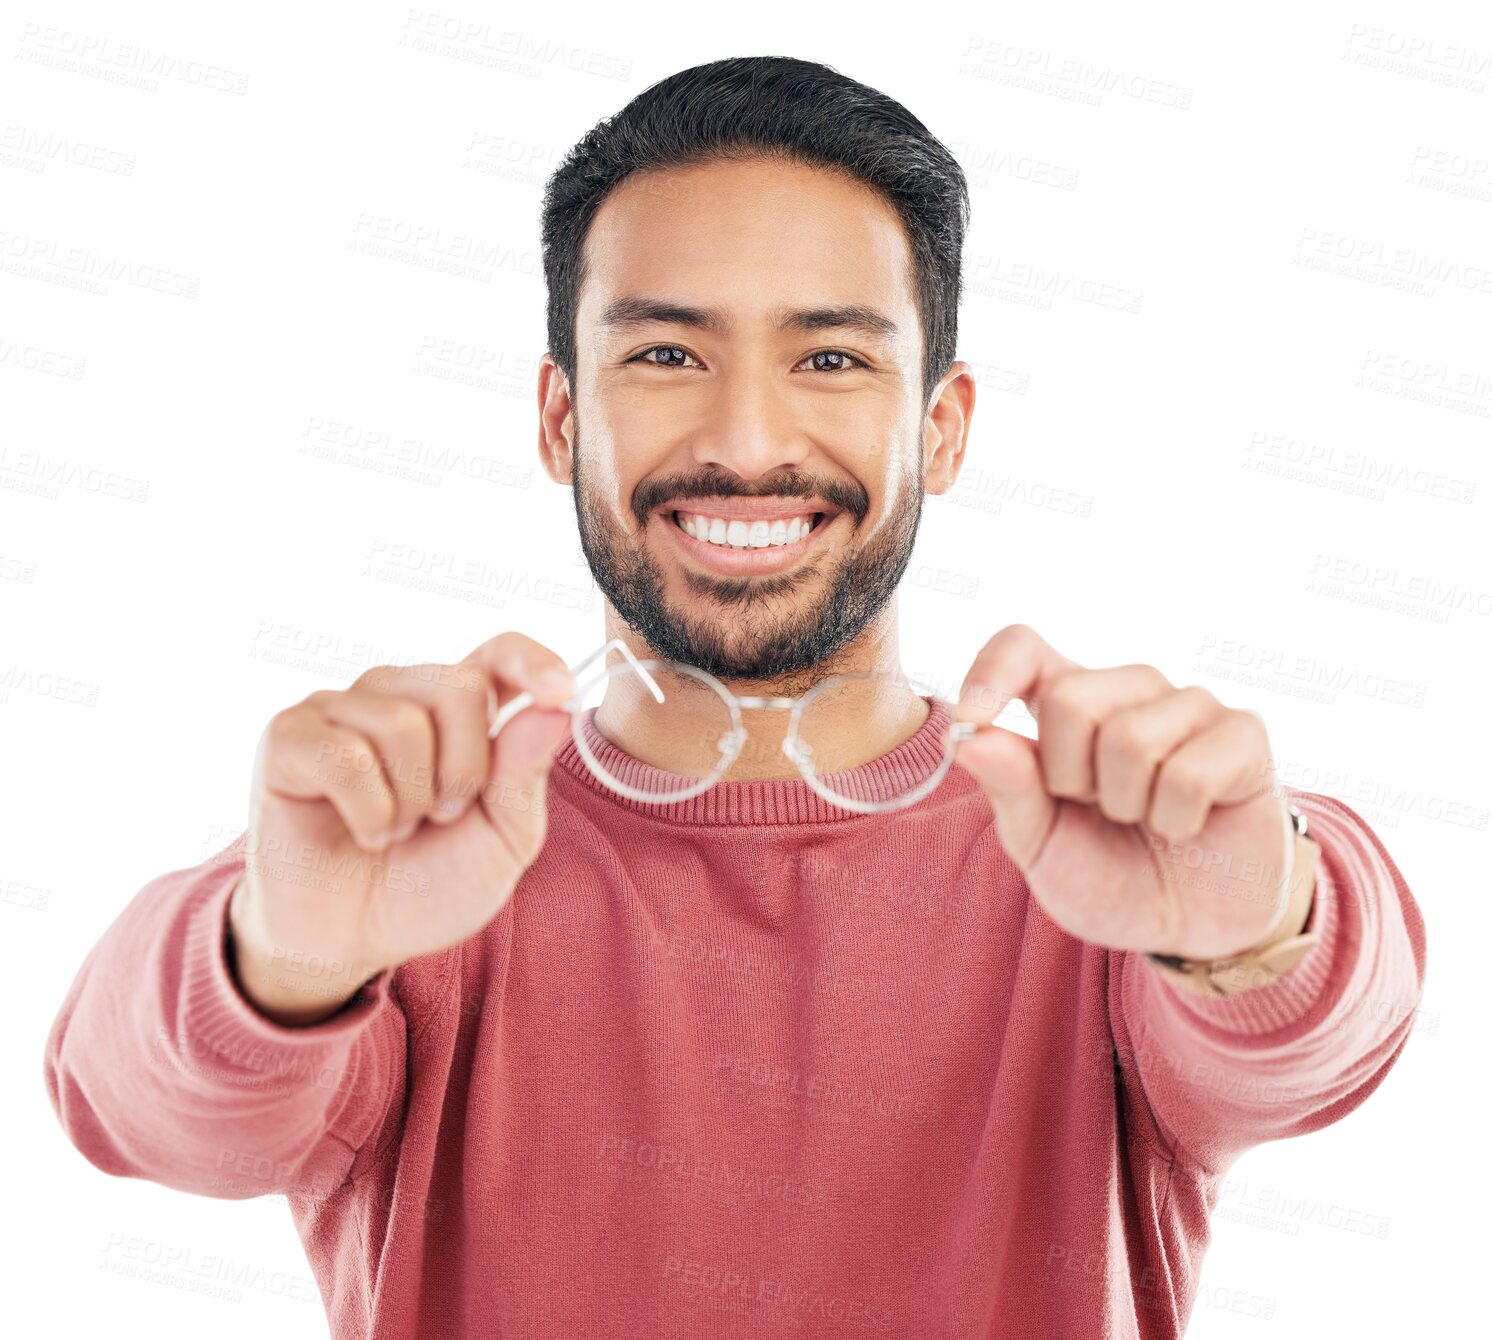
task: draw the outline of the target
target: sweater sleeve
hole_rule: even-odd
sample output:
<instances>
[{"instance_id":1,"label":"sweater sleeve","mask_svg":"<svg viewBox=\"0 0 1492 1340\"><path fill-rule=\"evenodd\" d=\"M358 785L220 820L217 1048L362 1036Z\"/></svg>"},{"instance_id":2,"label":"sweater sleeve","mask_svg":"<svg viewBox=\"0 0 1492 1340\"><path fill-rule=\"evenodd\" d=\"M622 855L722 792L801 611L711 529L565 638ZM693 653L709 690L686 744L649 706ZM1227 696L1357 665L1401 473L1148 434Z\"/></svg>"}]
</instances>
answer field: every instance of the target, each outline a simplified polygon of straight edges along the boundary
<instances>
[{"instance_id":1,"label":"sweater sleeve","mask_svg":"<svg viewBox=\"0 0 1492 1340\"><path fill-rule=\"evenodd\" d=\"M323 1197L345 1182L402 1102L407 1023L386 969L368 981L337 1014L310 1026L284 1027L259 1012L238 988L226 958L229 897L245 865L245 834L198 866L161 874L142 887L84 959L51 1026L45 1046L44 1071L49 1098L68 1139L92 1164L110 1175L140 1178L214 1198L241 1199L277 1192Z\"/></svg>"},{"instance_id":2,"label":"sweater sleeve","mask_svg":"<svg viewBox=\"0 0 1492 1340\"><path fill-rule=\"evenodd\" d=\"M1427 945L1421 913L1406 883L1377 836L1353 810L1336 798L1285 788L1286 797L1306 815L1309 831L1320 843L1313 905L1304 929L1320 933L1321 941L1294 967L1267 984L1218 1000L1179 988L1141 954L1111 950L1108 1011L1123 1075L1145 1132L1178 1164L1201 1173L1219 1174L1253 1144L1317 1131L1350 1113L1381 1083L1410 1036L1423 988Z\"/></svg>"}]
</instances>

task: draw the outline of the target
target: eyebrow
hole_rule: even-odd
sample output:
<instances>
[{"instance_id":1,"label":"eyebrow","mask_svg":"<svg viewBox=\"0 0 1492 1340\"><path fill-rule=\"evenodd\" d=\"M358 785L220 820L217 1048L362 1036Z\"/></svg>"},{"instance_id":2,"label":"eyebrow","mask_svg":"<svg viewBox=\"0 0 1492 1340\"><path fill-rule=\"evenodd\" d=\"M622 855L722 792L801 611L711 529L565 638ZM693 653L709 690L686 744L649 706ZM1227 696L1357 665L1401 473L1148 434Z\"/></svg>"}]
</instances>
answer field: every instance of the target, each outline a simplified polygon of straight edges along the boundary
<instances>
[{"instance_id":1,"label":"eyebrow","mask_svg":"<svg viewBox=\"0 0 1492 1340\"><path fill-rule=\"evenodd\" d=\"M692 306L650 296L634 296L615 299L602 312L599 324L606 331L625 330L648 324L673 324L718 334L728 333L734 324L721 308ZM895 341L901 333L896 323L878 309L861 304L844 304L813 308L781 308L770 314L776 318L779 330L806 333L829 330L847 330L878 340Z\"/></svg>"}]
</instances>

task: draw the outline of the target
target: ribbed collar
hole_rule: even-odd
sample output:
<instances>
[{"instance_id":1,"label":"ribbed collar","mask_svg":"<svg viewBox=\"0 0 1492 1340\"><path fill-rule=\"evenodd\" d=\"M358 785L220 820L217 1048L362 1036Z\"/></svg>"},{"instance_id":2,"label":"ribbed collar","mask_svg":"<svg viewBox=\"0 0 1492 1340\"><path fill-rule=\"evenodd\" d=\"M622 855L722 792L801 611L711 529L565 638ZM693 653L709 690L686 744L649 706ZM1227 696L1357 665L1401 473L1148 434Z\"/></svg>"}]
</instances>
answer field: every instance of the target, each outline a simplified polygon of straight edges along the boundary
<instances>
[{"instance_id":1,"label":"ribbed collar","mask_svg":"<svg viewBox=\"0 0 1492 1340\"><path fill-rule=\"evenodd\" d=\"M882 816L861 814L829 803L799 778L721 781L703 793L683 800L656 805L620 795L594 776L572 738L567 738L555 753L555 765L564 775L612 804L668 823L688 825L750 825L828 823ZM884 799L907 788L909 775L920 778L936 767L943 755L945 730L949 715L944 703L935 697L923 697L929 705L928 717L911 737L881 757L832 775L834 787L857 799ZM586 742L597 759L617 778L640 790L666 790L678 787L678 777L625 754L596 728L592 708L582 718ZM953 767L940 786L907 810L929 802L953 782Z\"/></svg>"}]
</instances>

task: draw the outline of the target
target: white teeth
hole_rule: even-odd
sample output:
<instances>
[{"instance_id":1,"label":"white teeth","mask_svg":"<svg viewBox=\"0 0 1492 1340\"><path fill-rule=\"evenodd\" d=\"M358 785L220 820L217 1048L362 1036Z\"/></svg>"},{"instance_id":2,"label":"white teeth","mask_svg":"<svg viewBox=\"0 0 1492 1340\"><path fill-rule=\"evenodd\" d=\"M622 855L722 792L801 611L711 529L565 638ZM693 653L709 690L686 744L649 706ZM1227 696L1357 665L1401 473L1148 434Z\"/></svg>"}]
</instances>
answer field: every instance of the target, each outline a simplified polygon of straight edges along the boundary
<instances>
[{"instance_id":1,"label":"white teeth","mask_svg":"<svg viewBox=\"0 0 1492 1340\"><path fill-rule=\"evenodd\" d=\"M811 516L770 520L760 519L749 522L738 519L714 518L697 514L679 513L678 519L682 529L695 538L719 545L738 548L763 548L795 543L814 529Z\"/></svg>"}]
</instances>

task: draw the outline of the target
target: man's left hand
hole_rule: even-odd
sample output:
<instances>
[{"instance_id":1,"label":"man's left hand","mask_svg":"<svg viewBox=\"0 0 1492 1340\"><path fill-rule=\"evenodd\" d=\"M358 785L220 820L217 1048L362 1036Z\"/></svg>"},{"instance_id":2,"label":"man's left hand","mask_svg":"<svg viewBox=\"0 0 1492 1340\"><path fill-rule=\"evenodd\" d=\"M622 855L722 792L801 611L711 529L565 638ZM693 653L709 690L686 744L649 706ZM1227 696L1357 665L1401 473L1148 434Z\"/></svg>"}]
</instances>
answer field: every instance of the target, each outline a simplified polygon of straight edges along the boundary
<instances>
[{"instance_id":1,"label":"man's left hand","mask_svg":"<svg viewBox=\"0 0 1492 1340\"><path fill-rule=\"evenodd\" d=\"M961 687L956 718L989 727L958 744L954 761L977 778L992 804L999 840L1025 876L1033 897L1060 928L1083 940L1116 949L1146 951L1204 960L1222 958L1269 940L1286 913L1288 862L1295 840L1284 799L1278 793L1266 729L1257 713L1227 707L1203 687L1175 687L1153 666L1138 664L1092 670L1067 659L1026 625L1014 624L997 633L980 651ZM989 724L1013 697L1024 702L1038 722L1037 740Z\"/></svg>"}]
</instances>

